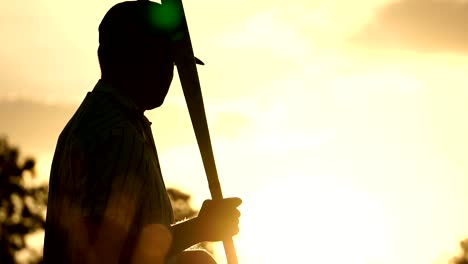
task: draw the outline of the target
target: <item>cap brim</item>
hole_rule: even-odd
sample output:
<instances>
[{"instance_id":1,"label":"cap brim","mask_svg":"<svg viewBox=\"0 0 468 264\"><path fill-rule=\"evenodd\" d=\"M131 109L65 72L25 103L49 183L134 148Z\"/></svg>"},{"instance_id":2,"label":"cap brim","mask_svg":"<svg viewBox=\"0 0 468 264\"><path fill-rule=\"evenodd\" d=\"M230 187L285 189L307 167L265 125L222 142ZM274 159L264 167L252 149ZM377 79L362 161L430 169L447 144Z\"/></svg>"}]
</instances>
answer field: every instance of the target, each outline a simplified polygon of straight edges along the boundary
<instances>
[{"instance_id":1,"label":"cap brim","mask_svg":"<svg viewBox=\"0 0 468 264\"><path fill-rule=\"evenodd\" d=\"M195 56L195 60L196 64L203 65L205 65L203 61L202 61L196 57Z\"/></svg>"}]
</instances>

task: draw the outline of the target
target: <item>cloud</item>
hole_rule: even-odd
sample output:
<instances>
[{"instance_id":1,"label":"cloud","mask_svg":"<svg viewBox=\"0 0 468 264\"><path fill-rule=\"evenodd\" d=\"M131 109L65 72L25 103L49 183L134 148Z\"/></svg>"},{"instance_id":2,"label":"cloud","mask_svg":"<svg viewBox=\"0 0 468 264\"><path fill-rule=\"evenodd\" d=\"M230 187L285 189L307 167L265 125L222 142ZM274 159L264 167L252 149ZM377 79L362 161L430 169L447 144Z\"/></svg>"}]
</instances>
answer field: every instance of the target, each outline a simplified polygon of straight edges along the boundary
<instances>
[{"instance_id":1,"label":"cloud","mask_svg":"<svg viewBox=\"0 0 468 264\"><path fill-rule=\"evenodd\" d=\"M96 54L98 33L97 28L106 6L112 4L107 1L86 1L68 2L53 0L36 0L24 5L6 1L0 3L0 35L2 39L2 46L0 50L0 98L16 99L25 98L32 100L42 100L63 102L78 103L86 91L92 88L100 73ZM86 13L86 20L82 15Z\"/></svg>"},{"instance_id":2,"label":"cloud","mask_svg":"<svg viewBox=\"0 0 468 264\"><path fill-rule=\"evenodd\" d=\"M77 106L66 106L50 105L28 101L18 100L20 101L0 101L0 134L7 136L12 144L19 146L21 151L34 156L43 152L53 152L59 134L73 114Z\"/></svg>"},{"instance_id":3,"label":"cloud","mask_svg":"<svg viewBox=\"0 0 468 264\"><path fill-rule=\"evenodd\" d=\"M392 48L409 50L422 52L441 53L453 52L460 53L464 53L468 52L468 36L467 32L468 18L468 1L452 0L448 1L436 0L402 0L388 5L382 9L377 15L363 30L356 34L353 38L357 42L369 47L382 48Z\"/></svg>"}]
</instances>

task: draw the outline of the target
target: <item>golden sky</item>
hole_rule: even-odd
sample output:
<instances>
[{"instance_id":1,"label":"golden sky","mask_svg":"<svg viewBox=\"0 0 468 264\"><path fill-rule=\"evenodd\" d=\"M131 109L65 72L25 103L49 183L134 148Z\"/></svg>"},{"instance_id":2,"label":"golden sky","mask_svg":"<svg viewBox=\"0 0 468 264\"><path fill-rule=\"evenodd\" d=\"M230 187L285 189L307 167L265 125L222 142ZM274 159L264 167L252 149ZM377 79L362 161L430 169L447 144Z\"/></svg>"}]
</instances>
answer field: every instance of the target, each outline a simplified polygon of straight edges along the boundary
<instances>
[{"instance_id":1,"label":"golden sky","mask_svg":"<svg viewBox=\"0 0 468 264\"><path fill-rule=\"evenodd\" d=\"M468 183L468 73L468 1L458 0L326 0L278 0L234 1L185 0L184 4L195 52L207 65L198 68L221 182L226 195L243 197L241 232L237 239L240 257L244 263L383 263L415 264L444 263L457 247L458 240L468 236L468 195L465 190ZM3 39L0 51L0 133L7 133L12 142L20 145L24 152L37 156L43 179L46 179L57 134L99 77L99 69L96 55L99 23L103 15L117 1L101 0L62 1L56 0L30 0L25 2L3 1L0 5L0 35ZM210 196L179 82L177 77L162 108L146 113L151 120L167 184L193 192L195 206Z\"/></svg>"}]
</instances>

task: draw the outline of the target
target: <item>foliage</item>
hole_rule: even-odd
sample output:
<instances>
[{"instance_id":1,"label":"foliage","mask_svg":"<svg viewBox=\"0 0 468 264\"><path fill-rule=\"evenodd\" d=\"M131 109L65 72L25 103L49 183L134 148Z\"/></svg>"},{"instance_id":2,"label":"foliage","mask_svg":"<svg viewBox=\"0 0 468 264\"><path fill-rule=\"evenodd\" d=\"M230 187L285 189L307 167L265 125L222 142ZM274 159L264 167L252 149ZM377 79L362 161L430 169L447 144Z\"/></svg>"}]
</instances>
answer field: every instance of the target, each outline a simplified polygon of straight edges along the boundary
<instances>
[{"instance_id":1,"label":"foliage","mask_svg":"<svg viewBox=\"0 0 468 264\"><path fill-rule=\"evenodd\" d=\"M187 194L177 189L172 188L168 188L167 191L173 208L175 221L178 222L196 216L198 212L192 208L191 209L190 203L190 199L191 199L190 195Z\"/></svg>"},{"instance_id":2,"label":"foliage","mask_svg":"<svg viewBox=\"0 0 468 264\"><path fill-rule=\"evenodd\" d=\"M193 217L197 215L199 212L193 209L190 204L191 196L177 189L172 188L168 188L167 191L173 208L175 221L177 222L185 220ZM202 242L195 247L205 250L213 254L213 249L211 243L207 242Z\"/></svg>"},{"instance_id":3,"label":"foliage","mask_svg":"<svg viewBox=\"0 0 468 264\"><path fill-rule=\"evenodd\" d=\"M39 254L27 248L26 243L26 236L34 232L43 230L45 225L45 213L47 202L47 186L37 186L31 187L26 185L28 174L34 177L35 162L31 157L20 161L20 154L18 148L9 145L6 138L0 138L0 259L2 264L12 264L16 263L16 256L18 252L26 250L33 256L29 263L41 263L41 256L36 255ZM168 192L174 211L175 221L181 221L196 216L198 212L191 207L190 202L191 196L175 188L168 188ZM208 243L202 243L198 246L212 253L212 250Z\"/></svg>"},{"instance_id":4,"label":"foliage","mask_svg":"<svg viewBox=\"0 0 468 264\"><path fill-rule=\"evenodd\" d=\"M9 145L6 138L0 138L0 258L4 264L15 263L15 255L22 250L28 250L25 241L26 235L43 229L45 224L45 219L44 214L47 201L47 187L43 186L29 187L25 185L25 177L28 173L34 177L35 161L30 158L20 161L18 149ZM40 262L39 259L34 262Z\"/></svg>"},{"instance_id":5,"label":"foliage","mask_svg":"<svg viewBox=\"0 0 468 264\"><path fill-rule=\"evenodd\" d=\"M467 239L460 241L461 254L458 256L453 258L451 261L452 264L468 264L468 239Z\"/></svg>"}]
</instances>

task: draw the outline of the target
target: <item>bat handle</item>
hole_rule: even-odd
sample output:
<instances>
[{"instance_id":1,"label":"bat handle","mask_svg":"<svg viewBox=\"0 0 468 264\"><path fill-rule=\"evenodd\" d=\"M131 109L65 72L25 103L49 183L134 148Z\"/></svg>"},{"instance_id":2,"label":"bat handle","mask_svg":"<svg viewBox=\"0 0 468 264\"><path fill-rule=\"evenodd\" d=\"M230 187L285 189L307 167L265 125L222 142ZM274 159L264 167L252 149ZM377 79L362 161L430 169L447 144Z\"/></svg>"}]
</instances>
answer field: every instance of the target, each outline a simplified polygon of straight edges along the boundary
<instances>
[{"instance_id":1,"label":"bat handle","mask_svg":"<svg viewBox=\"0 0 468 264\"><path fill-rule=\"evenodd\" d=\"M226 256L227 262L227 264L238 264L238 260L236 251L234 243L232 238L228 238L230 239L223 240L223 244ZM216 200L220 200L223 199L223 196L220 184L218 180L215 180L209 185L212 198Z\"/></svg>"},{"instance_id":2,"label":"bat handle","mask_svg":"<svg viewBox=\"0 0 468 264\"><path fill-rule=\"evenodd\" d=\"M225 251L227 262L229 264L238 264L238 261L236 251L233 240L232 238L231 238L224 241L223 240L223 244Z\"/></svg>"}]
</instances>

